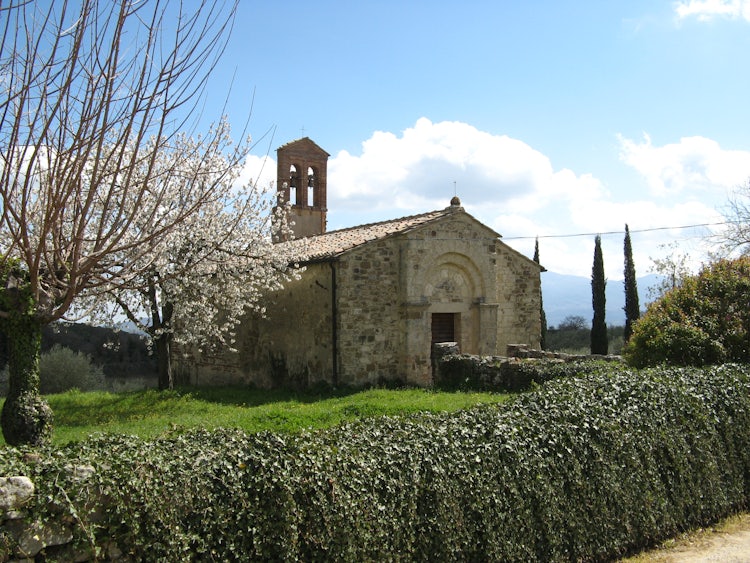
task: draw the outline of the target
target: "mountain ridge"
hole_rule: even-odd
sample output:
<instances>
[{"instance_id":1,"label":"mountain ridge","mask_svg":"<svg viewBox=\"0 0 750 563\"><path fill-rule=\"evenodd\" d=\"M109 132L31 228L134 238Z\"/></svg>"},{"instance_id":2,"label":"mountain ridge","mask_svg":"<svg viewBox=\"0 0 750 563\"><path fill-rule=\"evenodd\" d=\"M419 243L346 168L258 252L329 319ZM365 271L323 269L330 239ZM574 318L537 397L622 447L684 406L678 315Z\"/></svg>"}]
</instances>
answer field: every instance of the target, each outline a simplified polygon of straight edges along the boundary
<instances>
[{"instance_id":1,"label":"mountain ridge","mask_svg":"<svg viewBox=\"0 0 750 563\"><path fill-rule=\"evenodd\" d=\"M567 316L582 316L589 325L593 316L591 285L591 279L583 276L566 275L548 271L541 274L543 304L548 326L558 326ZM625 324L625 316L624 307L625 303L624 284L623 280L608 280L606 284L606 296L605 319L607 325L621 326ZM650 289L660 283L662 276L653 273L636 278L641 312L645 311L646 305L650 300Z\"/></svg>"}]
</instances>

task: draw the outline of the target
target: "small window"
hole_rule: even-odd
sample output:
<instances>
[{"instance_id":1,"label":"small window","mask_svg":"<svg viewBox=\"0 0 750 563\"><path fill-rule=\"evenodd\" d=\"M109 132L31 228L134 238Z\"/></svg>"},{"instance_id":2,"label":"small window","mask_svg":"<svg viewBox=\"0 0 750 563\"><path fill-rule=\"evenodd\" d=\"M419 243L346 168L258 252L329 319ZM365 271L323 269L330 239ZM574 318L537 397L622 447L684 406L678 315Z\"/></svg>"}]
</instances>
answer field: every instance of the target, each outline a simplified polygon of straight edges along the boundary
<instances>
[{"instance_id":1,"label":"small window","mask_svg":"<svg viewBox=\"0 0 750 563\"><path fill-rule=\"evenodd\" d=\"M309 206L314 206L314 191L315 175L314 170L310 167L308 167L307 176L307 200L306 204Z\"/></svg>"},{"instance_id":2,"label":"small window","mask_svg":"<svg viewBox=\"0 0 750 563\"><path fill-rule=\"evenodd\" d=\"M298 189L300 179L295 165L291 165L289 173L289 189L290 193L289 200L293 205L298 205L299 203L297 196L300 192Z\"/></svg>"}]
</instances>

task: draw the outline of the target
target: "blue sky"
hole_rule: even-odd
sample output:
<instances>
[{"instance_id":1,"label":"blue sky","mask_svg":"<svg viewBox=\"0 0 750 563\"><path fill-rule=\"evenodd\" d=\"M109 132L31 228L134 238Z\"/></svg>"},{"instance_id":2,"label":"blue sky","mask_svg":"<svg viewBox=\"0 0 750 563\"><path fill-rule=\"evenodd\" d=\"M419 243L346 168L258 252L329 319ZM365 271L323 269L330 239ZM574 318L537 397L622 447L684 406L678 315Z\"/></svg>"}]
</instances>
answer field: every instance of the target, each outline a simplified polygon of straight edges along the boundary
<instances>
[{"instance_id":1,"label":"blue sky","mask_svg":"<svg viewBox=\"0 0 750 563\"><path fill-rule=\"evenodd\" d=\"M638 275L649 273L653 258L682 251L696 264L706 259L706 236L721 227L647 230L717 222L731 192L750 177L750 58L750 1L697 0L555 1L394 1L242 1L230 45L209 88L205 113L219 112L231 83L228 112L235 129L241 130L255 96L248 128L257 142L245 173L266 183L275 176L275 148L289 141L308 135L329 153L329 230L443 208L456 191L467 211L500 233L508 244L531 257L536 236L540 237L541 263L554 272L590 276L595 236L559 237L581 233L604 233L603 250L608 279L622 279L623 225L630 224ZM259 163L268 155L262 174Z\"/></svg>"}]
</instances>

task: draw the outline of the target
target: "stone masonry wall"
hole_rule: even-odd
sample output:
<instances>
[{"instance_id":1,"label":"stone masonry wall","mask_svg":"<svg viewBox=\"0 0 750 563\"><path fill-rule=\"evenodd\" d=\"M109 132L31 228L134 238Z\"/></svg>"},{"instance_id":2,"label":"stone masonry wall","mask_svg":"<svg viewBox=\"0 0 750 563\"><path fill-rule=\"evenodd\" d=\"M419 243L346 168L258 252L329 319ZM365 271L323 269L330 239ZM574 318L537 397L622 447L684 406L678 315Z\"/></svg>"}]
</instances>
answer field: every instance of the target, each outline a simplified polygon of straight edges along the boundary
<instances>
[{"instance_id":1,"label":"stone masonry wall","mask_svg":"<svg viewBox=\"0 0 750 563\"><path fill-rule=\"evenodd\" d=\"M272 387L305 387L321 380L329 380L332 372L333 359L331 294L332 286L330 266L325 263L308 266L301 279L288 283L283 290L269 294L266 305L266 315L250 314L244 319L237 336L237 353L225 352L219 357L192 358L186 368L192 385L250 384L265 388Z\"/></svg>"},{"instance_id":2,"label":"stone masonry wall","mask_svg":"<svg viewBox=\"0 0 750 563\"><path fill-rule=\"evenodd\" d=\"M402 368L404 336L400 304L403 298L399 282L399 252L398 239L392 238L375 242L345 254L336 264L337 278L339 373L339 383L358 386L384 381L403 380Z\"/></svg>"},{"instance_id":3,"label":"stone masonry wall","mask_svg":"<svg viewBox=\"0 0 750 563\"><path fill-rule=\"evenodd\" d=\"M509 345L505 356L481 356L461 353L456 343L438 343L434 345L433 358L434 388L452 390L460 389L499 392L516 392L528 390L533 384L541 384L556 377L585 372L585 366L592 366L594 361L622 362L621 356L581 355L574 355L531 349L524 345ZM575 370L552 369L562 364L575 364Z\"/></svg>"},{"instance_id":4,"label":"stone masonry wall","mask_svg":"<svg viewBox=\"0 0 750 563\"><path fill-rule=\"evenodd\" d=\"M247 338L243 338L239 353L240 366L243 373L258 381L266 374L270 374L273 386L304 387L322 380L329 380L333 369L332 314L332 275L329 263L309 265L301 280L290 283L281 291L271 296L265 317L253 316L245 326Z\"/></svg>"},{"instance_id":5,"label":"stone masonry wall","mask_svg":"<svg viewBox=\"0 0 750 563\"><path fill-rule=\"evenodd\" d=\"M541 289L540 268L532 261L527 259L506 245L498 243L497 298L499 305L497 324L497 351L504 351L508 345L515 343L523 343L534 349L540 349L541 327L540 309L541 305Z\"/></svg>"},{"instance_id":6,"label":"stone masonry wall","mask_svg":"<svg viewBox=\"0 0 750 563\"><path fill-rule=\"evenodd\" d=\"M431 317L433 313L452 313L457 315L456 337L462 349L476 353L495 353L494 313L496 306L495 302L496 233L457 208L453 214L436 225L427 225L405 235L402 253L402 273L408 322L406 327L407 343L405 368L408 382L426 386L431 384Z\"/></svg>"}]
</instances>

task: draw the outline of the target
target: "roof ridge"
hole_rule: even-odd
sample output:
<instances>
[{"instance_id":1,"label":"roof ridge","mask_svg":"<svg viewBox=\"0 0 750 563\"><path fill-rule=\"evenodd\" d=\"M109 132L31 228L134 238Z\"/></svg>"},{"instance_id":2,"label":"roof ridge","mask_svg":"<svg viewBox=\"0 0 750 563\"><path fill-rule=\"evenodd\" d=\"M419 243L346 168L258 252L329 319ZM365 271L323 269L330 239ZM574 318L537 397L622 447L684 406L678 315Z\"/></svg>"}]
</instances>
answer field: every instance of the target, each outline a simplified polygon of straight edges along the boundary
<instances>
[{"instance_id":1,"label":"roof ridge","mask_svg":"<svg viewBox=\"0 0 750 563\"><path fill-rule=\"evenodd\" d=\"M290 141L282 145L276 149L278 151L299 143L306 142L311 144L318 149L330 157L330 154L321 147L314 141L308 136L306 136Z\"/></svg>"},{"instance_id":2,"label":"roof ridge","mask_svg":"<svg viewBox=\"0 0 750 563\"><path fill-rule=\"evenodd\" d=\"M411 231L452 215L458 209L463 208L452 207L443 209L360 225L332 231L308 237L294 239L282 244L287 244L301 249L300 256L302 263L308 263L335 258L343 253L368 243Z\"/></svg>"},{"instance_id":3,"label":"roof ridge","mask_svg":"<svg viewBox=\"0 0 750 563\"><path fill-rule=\"evenodd\" d=\"M438 214L441 215L447 212L449 210L443 209L441 210L435 210L418 214L411 215L363 224L343 228L330 231L316 235L307 238L311 239L328 235L333 234L362 229L399 222L407 221Z\"/></svg>"}]
</instances>

